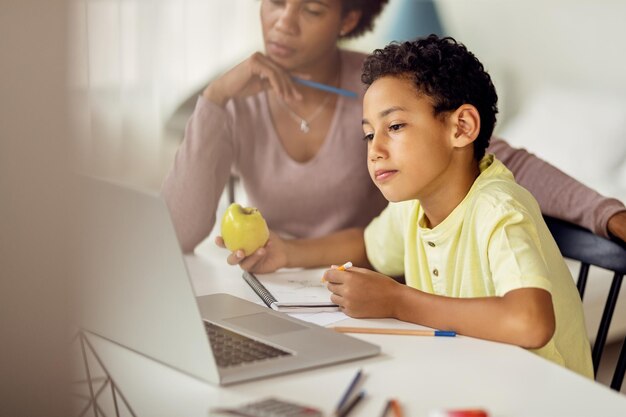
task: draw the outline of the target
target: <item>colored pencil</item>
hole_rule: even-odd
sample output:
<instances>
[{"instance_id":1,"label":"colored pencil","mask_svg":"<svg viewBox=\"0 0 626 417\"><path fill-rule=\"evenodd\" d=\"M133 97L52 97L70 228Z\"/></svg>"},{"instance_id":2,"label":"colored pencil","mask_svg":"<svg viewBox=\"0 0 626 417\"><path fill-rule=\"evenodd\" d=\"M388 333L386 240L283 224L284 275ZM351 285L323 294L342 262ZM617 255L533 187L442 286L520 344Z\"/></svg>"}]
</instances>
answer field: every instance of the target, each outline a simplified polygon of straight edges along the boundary
<instances>
[{"instance_id":1,"label":"colored pencil","mask_svg":"<svg viewBox=\"0 0 626 417\"><path fill-rule=\"evenodd\" d=\"M352 267L353 266L352 262L346 262L346 263L338 267L337 266L337 270L342 271L344 271Z\"/></svg>"},{"instance_id":2,"label":"colored pencil","mask_svg":"<svg viewBox=\"0 0 626 417\"><path fill-rule=\"evenodd\" d=\"M385 408L384 408L382 413L380 417L386 417L388 413L391 408L393 400L391 399L389 399L386 403Z\"/></svg>"},{"instance_id":3,"label":"colored pencil","mask_svg":"<svg viewBox=\"0 0 626 417\"><path fill-rule=\"evenodd\" d=\"M339 411L338 416L339 417L346 417L359 402L363 399L365 395L365 390L361 390L358 395L353 398L349 404L345 406L342 410Z\"/></svg>"},{"instance_id":4,"label":"colored pencil","mask_svg":"<svg viewBox=\"0 0 626 417\"><path fill-rule=\"evenodd\" d=\"M341 398L336 408L336 414L340 414L341 411L352 394L363 374L360 368L355 375L344 393Z\"/></svg>"},{"instance_id":5,"label":"colored pencil","mask_svg":"<svg viewBox=\"0 0 626 417\"><path fill-rule=\"evenodd\" d=\"M345 333L379 334L396 335L426 336L455 337L457 332L452 331L430 330L400 329L375 328L359 327L345 327L340 326L331 328L338 332Z\"/></svg>"},{"instance_id":6,"label":"colored pencil","mask_svg":"<svg viewBox=\"0 0 626 417\"><path fill-rule=\"evenodd\" d=\"M398 400L394 399L392 399L391 402L391 407L393 411L394 417L402 417L404 416L403 411L400 404Z\"/></svg>"},{"instance_id":7,"label":"colored pencil","mask_svg":"<svg viewBox=\"0 0 626 417\"><path fill-rule=\"evenodd\" d=\"M313 81L300 78L296 77L291 77L295 82L305 86L325 91L340 95L352 98L357 98L357 94L355 92L335 87Z\"/></svg>"},{"instance_id":8,"label":"colored pencil","mask_svg":"<svg viewBox=\"0 0 626 417\"><path fill-rule=\"evenodd\" d=\"M336 268L337 270L341 271L345 271L353 266L352 262L346 262L346 263ZM325 280L323 276L320 281L323 283L327 281Z\"/></svg>"}]
</instances>

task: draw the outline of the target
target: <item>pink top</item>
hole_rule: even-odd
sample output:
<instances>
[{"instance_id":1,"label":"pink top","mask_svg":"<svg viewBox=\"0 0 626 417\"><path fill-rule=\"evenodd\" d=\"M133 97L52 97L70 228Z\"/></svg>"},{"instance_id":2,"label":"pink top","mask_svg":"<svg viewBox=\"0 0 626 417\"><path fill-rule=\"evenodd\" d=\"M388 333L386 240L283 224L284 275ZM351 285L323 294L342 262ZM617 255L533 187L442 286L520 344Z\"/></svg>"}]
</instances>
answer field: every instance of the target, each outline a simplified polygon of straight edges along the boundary
<instances>
[{"instance_id":1,"label":"pink top","mask_svg":"<svg viewBox=\"0 0 626 417\"><path fill-rule=\"evenodd\" d=\"M329 131L320 150L311 160L301 163L292 159L283 148L273 124L265 92L243 99L230 100L224 109L200 96L186 128L185 138L177 153L173 168L163 183L162 193L169 208L180 243L185 252L191 251L214 227L217 203L232 171L240 177L251 204L260 210L273 231L295 237L317 237L346 228L366 225L388 204L368 176L366 160L367 147L362 138L362 99L365 89L360 80L360 68L365 55L341 50L341 88L358 92L357 100L339 96ZM603 197L526 151L512 148L502 140L492 138L488 152L494 153L514 174L517 181L534 195L544 213L576 223L606 237L606 222L614 213L626 209L619 201Z\"/></svg>"}]
</instances>

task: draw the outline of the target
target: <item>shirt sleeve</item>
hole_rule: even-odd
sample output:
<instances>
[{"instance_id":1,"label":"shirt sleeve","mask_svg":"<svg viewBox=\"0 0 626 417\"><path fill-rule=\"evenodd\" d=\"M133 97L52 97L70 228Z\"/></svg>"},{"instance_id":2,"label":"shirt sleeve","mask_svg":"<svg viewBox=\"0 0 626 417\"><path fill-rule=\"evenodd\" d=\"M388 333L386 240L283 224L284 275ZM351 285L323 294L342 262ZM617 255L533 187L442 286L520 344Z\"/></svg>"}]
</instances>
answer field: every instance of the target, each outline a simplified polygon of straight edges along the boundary
<instances>
[{"instance_id":1,"label":"shirt sleeve","mask_svg":"<svg viewBox=\"0 0 626 417\"><path fill-rule=\"evenodd\" d=\"M513 172L516 182L531 192L539 203L542 213L574 223L588 229L601 236L608 237L607 221L615 214L622 211L626 211L626 207L619 200L605 197L574 179L548 163L523 149L513 148L503 140L493 137L488 149Z\"/></svg>"},{"instance_id":2,"label":"shirt sleeve","mask_svg":"<svg viewBox=\"0 0 626 417\"><path fill-rule=\"evenodd\" d=\"M488 248L488 258L496 295L501 296L514 289L527 288L541 288L551 293L552 290L546 259L542 253L540 239L536 228L529 213L522 208L513 208L493 207L489 217L493 221L489 235Z\"/></svg>"},{"instance_id":3,"label":"shirt sleeve","mask_svg":"<svg viewBox=\"0 0 626 417\"><path fill-rule=\"evenodd\" d=\"M176 155L173 167L163 183L161 193L168 207L178 239L184 252L191 252L211 231L214 226L217 206L222 192L230 174L235 154L233 135L233 125L231 116L225 109L200 96L193 113L187 124L183 141Z\"/></svg>"},{"instance_id":4,"label":"shirt sleeve","mask_svg":"<svg viewBox=\"0 0 626 417\"><path fill-rule=\"evenodd\" d=\"M367 257L374 268L379 272L389 276L400 276L404 274L404 256L405 244L404 233L406 229L402 204L392 204L387 206L379 216L372 220L365 230L364 235Z\"/></svg>"}]
</instances>

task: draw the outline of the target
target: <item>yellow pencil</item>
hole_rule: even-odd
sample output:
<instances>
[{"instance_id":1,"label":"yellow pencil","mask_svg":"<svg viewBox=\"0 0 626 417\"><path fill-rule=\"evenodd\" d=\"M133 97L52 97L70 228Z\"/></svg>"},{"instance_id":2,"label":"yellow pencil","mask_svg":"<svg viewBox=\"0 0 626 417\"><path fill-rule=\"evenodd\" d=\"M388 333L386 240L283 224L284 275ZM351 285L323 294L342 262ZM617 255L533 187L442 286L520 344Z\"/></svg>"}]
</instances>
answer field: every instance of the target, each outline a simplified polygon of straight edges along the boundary
<instances>
[{"instance_id":1,"label":"yellow pencil","mask_svg":"<svg viewBox=\"0 0 626 417\"><path fill-rule=\"evenodd\" d=\"M394 335L428 336L435 336L452 337L456 336L456 332L452 331L430 330L404 329L378 328L356 327L348 327L336 326L338 327L330 327L338 332L345 333L381 334Z\"/></svg>"},{"instance_id":2,"label":"yellow pencil","mask_svg":"<svg viewBox=\"0 0 626 417\"><path fill-rule=\"evenodd\" d=\"M352 262L346 262L346 263L336 268L336 269L340 271L344 271L352 267L353 266ZM321 282L325 282L326 281L323 276L321 279Z\"/></svg>"},{"instance_id":3,"label":"yellow pencil","mask_svg":"<svg viewBox=\"0 0 626 417\"><path fill-rule=\"evenodd\" d=\"M337 266L337 270L342 271L344 271L352 267L353 266L352 262L346 262L346 263L338 267Z\"/></svg>"}]
</instances>

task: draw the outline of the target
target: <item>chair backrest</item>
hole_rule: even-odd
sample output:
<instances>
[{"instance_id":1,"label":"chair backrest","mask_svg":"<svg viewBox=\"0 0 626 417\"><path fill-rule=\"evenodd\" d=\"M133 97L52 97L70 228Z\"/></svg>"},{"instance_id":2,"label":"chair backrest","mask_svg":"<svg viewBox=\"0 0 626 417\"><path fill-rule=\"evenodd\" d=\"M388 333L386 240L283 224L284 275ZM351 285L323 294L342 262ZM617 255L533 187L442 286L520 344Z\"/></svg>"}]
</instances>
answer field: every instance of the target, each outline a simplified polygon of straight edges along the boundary
<instances>
[{"instance_id":1,"label":"chair backrest","mask_svg":"<svg viewBox=\"0 0 626 417\"><path fill-rule=\"evenodd\" d=\"M596 374L604 348L623 279L626 272L626 246L621 242L613 241L594 234L590 231L579 226L548 216L544 216L545 221L553 236L563 256L581 262L581 266L577 282L577 287L582 301L585 292L590 264L614 272L613 278L593 348L592 355L594 371ZM626 338L625 338L611 386L612 389L620 390L626 366Z\"/></svg>"}]
</instances>

